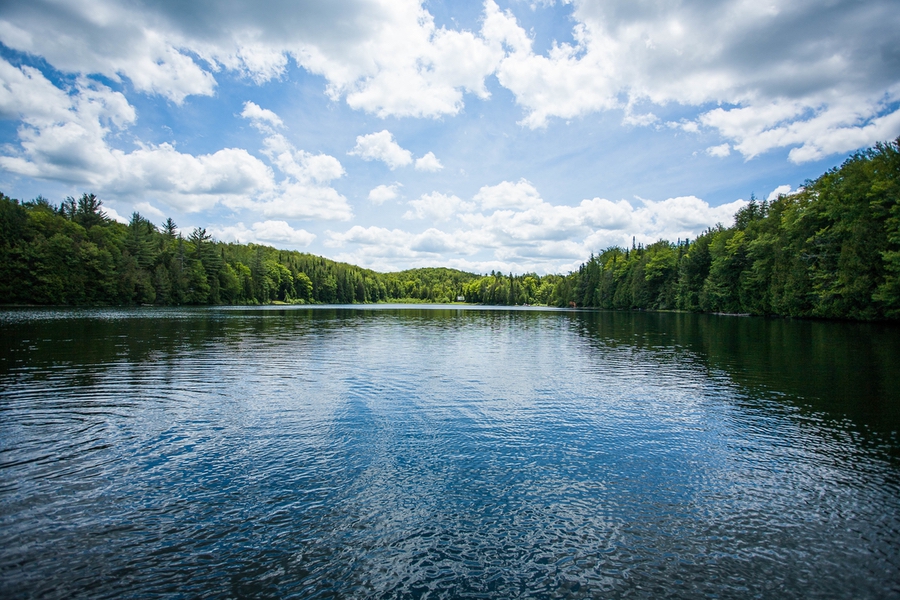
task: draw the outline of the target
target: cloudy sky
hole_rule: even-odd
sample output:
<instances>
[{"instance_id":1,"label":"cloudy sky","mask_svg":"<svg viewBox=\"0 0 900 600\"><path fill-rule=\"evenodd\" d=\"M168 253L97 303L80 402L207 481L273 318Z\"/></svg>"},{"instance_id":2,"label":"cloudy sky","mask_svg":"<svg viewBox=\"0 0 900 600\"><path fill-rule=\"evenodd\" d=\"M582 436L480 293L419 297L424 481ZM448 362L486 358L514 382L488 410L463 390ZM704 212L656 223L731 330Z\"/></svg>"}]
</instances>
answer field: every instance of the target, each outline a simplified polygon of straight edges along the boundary
<instances>
[{"instance_id":1,"label":"cloudy sky","mask_svg":"<svg viewBox=\"0 0 900 600\"><path fill-rule=\"evenodd\" d=\"M854 150L900 135L900 17L896 0L485 0L262 0L224 3L213 0L0 0L0 191L25 201L40 194L55 202L88 191L98 194L111 215L127 219L134 210L157 223L172 216L185 234L202 225L221 240L261 243L315 253L384 271L417 266L451 266L477 272L566 272L605 246L689 237L718 222L730 224L734 211L753 193L760 198L792 190L841 162Z\"/></svg>"}]
</instances>

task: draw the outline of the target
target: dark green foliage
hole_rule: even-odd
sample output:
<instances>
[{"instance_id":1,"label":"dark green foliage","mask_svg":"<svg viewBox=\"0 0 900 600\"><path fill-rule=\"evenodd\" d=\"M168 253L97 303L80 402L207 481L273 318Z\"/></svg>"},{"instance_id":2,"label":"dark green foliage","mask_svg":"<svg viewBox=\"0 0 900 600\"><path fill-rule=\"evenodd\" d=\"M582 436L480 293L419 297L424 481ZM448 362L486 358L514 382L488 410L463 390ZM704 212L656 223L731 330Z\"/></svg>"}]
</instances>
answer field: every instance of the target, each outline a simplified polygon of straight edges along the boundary
<instances>
[{"instance_id":1,"label":"dark green foliage","mask_svg":"<svg viewBox=\"0 0 900 600\"><path fill-rule=\"evenodd\" d=\"M256 304L276 302L293 303L356 303L401 300L444 302L455 301L463 292L463 286L479 276L450 269L416 269L397 273L383 274L304 253L284 251L255 244L230 244L217 242L202 228L195 229L186 239L178 233L176 224L169 218L160 229L136 212L127 226L107 219L100 209L101 201L91 194L84 194L80 200L66 198L58 208L41 197L25 204L0 195L0 303L55 304Z\"/></svg>"},{"instance_id":2,"label":"dark green foliage","mask_svg":"<svg viewBox=\"0 0 900 600\"><path fill-rule=\"evenodd\" d=\"M97 225L102 225L107 220L106 214L101 210L102 201L93 194L84 193L78 201L74 213L73 220L87 229Z\"/></svg>"},{"instance_id":3,"label":"dark green foliage","mask_svg":"<svg viewBox=\"0 0 900 600\"><path fill-rule=\"evenodd\" d=\"M127 226L107 219L100 209L101 201L91 194L84 194L79 201L69 197L58 208L41 198L23 204L0 194L0 303L57 304L255 304L275 302L296 303L360 303L403 299L442 302L455 301L469 281L478 276L450 269L416 269L399 273L383 274L304 253L281 251L267 246L218 243L202 228L195 229L186 239L178 234L176 223L169 218L160 229L136 212Z\"/></svg>"},{"instance_id":4,"label":"dark green foliage","mask_svg":"<svg viewBox=\"0 0 900 600\"><path fill-rule=\"evenodd\" d=\"M471 280L462 286L462 295L466 302L496 305L525 305L540 304L544 305L552 303L552 296L558 282L566 279L560 275L549 275L541 277L533 273L521 275L504 275L498 272L493 272L489 275L482 277L471 276Z\"/></svg>"},{"instance_id":5,"label":"dark green foliage","mask_svg":"<svg viewBox=\"0 0 900 600\"><path fill-rule=\"evenodd\" d=\"M577 271L573 291L557 297L557 306L573 302L582 307L664 309L805 317L842 318L861 320L900 318L900 139L852 155L843 165L808 183L799 193L760 203L754 199L736 214L734 226L712 228L690 243L657 242L645 249L639 246L628 252L615 247L593 257Z\"/></svg>"}]
</instances>

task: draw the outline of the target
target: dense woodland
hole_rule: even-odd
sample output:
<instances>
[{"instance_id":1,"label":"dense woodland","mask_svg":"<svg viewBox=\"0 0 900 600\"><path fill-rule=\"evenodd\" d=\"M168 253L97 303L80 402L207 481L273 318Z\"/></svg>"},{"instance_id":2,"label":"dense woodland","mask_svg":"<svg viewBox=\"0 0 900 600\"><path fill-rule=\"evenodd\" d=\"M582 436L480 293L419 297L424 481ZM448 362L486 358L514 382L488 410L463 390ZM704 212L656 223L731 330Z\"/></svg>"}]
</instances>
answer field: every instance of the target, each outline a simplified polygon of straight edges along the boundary
<instances>
[{"instance_id":1,"label":"dense woodland","mask_svg":"<svg viewBox=\"0 0 900 600\"><path fill-rule=\"evenodd\" d=\"M602 251L565 280L566 291L557 291L557 298L568 298L581 306L622 309L627 308L658 309L869 320L900 317L900 139L853 155L840 166L807 183L799 193L783 196L769 203L752 201L737 213L732 227L715 226L692 241L673 244L664 241L628 250L613 248Z\"/></svg>"},{"instance_id":2,"label":"dense woodland","mask_svg":"<svg viewBox=\"0 0 900 600\"><path fill-rule=\"evenodd\" d=\"M731 227L718 225L692 240L608 248L591 257L575 272L567 275L503 274L477 275L447 268L424 268L384 274L297 251L281 251L264 245L217 242L200 227L184 237L170 218L159 227L135 212L127 226L107 218L96 195L84 194L56 205L41 197L23 203L0 194L0 304L156 304L360 303L394 301L451 302L462 296L467 302L502 305L539 304L617 309L677 310L871 320L900 318L900 139L855 154L796 193L769 202L753 200L737 213Z\"/></svg>"}]
</instances>

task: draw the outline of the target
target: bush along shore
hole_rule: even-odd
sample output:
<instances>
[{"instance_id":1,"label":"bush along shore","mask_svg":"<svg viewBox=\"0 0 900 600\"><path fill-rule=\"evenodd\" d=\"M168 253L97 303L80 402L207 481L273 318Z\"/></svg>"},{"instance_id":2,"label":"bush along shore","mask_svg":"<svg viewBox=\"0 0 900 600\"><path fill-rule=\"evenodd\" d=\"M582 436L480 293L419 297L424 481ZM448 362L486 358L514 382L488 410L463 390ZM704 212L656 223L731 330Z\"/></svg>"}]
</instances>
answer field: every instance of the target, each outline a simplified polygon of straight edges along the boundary
<instances>
[{"instance_id":1,"label":"bush along shore","mask_svg":"<svg viewBox=\"0 0 900 600\"><path fill-rule=\"evenodd\" d=\"M398 301L451 302L463 297L466 302L502 305L533 304L621 309L677 310L719 313L896 321L900 313L900 138L851 155L842 165L805 184L800 191L766 202L753 199L737 213L731 227L717 225L692 240L608 248L591 257L576 271L567 275L501 274L480 275L447 268L423 268L385 274L297 251L285 251L262 245L218 242L201 227L184 237L170 218L159 227L135 212L127 225L106 218L99 198L87 193L56 205L41 197L23 203L0 194L0 304L57 305L180 305L292 303L361 303Z\"/></svg>"}]
</instances>

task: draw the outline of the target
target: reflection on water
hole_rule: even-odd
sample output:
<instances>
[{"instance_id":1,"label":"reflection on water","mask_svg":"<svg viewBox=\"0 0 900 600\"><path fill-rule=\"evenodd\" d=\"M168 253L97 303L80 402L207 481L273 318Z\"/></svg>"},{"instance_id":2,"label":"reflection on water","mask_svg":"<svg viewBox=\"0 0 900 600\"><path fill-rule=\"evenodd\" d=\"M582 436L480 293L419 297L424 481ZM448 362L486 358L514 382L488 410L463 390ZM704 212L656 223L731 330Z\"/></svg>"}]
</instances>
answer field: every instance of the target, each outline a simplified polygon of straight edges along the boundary
<instances>
[{"instance_id":1,"label":"reflection on water","mask_svg":"<svg viewBox=\"0 0 900 600\"><path fill-rule=\"evenodd\" d=\"M733 317L712 315L602 311L582 314L576 322L580 334L593 339L599 347L622 346L651 349L664 354L685 351L703 363L709 374L721 374L752 396L768 395L801 405L836 419L849 418L853 423L885 433L900 432L900 327L894 324L837 322Z\"/></svg>"},{"instance_id":2,"label":"reflection on water","mask_svg":"<svg viewBox=\"0 0 900 600\"><path fill-rule=\"evenodd\" d=\"M23 311L0 312L0 593L3 597L132 595L427 598L490 597L588 598L600 595L650 597L897 597L900 593L900 486L898 480L900 388L898 329L884 326L669 314L415 307Z\"/></svg>"}]
</instances>

